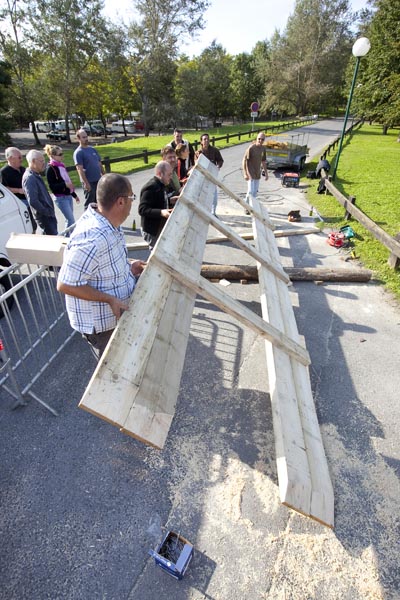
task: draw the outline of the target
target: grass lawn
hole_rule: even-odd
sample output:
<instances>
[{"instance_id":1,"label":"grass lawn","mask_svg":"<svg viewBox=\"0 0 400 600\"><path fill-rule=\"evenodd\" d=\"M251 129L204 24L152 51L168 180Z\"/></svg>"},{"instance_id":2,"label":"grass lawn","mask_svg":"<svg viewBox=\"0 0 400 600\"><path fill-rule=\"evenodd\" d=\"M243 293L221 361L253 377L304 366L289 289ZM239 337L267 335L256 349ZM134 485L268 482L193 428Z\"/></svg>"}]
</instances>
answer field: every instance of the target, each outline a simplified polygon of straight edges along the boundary
<instances>
[{"instance_id":1,"label":"grass lawn","mask_svg":"<svg viewBox=\"0 0 400 600\"><path fill-rule=\"evenodd\" d=\"M356 196L356 206L372 219L383 229L393 237L400 232L400 203L399 180L400 144L396 141L400 131L393 129L386 135L382 135L382 127L377 124L370 125L366 123L350 137L345 139L334 184L346 196ZM390 269L387 263L390 252L369 233L363 226L353 219L349 222L344 221L345 210L333 196L316 194L317 180L308 189L308 202L316 208L326 223L326 227L335 230L349 223L356 233L354 248L364 266L373 270L377 278L381 281L400 299L400 272ZM331 154L328 159L333 167L335 161L335 155ZM313 168L317 163L307 165L307 170Z\"/></svg>"}]
</instances>

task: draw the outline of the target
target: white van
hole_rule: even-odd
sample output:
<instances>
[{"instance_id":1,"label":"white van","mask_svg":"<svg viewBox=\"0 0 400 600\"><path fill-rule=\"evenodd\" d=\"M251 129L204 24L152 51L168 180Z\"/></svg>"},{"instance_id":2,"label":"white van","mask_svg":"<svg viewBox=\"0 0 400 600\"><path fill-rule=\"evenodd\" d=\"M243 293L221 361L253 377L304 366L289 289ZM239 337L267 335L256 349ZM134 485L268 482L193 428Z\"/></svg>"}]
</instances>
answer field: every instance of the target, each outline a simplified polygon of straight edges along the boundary
<instances>
[{"instance_id":1,"label":"white van","mask_svg":"<svg viewBox=\"0 0 400 600\"><path fill-rule=\"evenodd\" d=\"M114 122L111 125L112 132L119 133L124 133L124 128L122 119L118 121ZM123 122L125 126L125 131L128 133L136 133L136 128L135 123L136 122L127 120Z\"/></svg>"},{"instance_id":2,"label":"white van","mask_svg":"<svg viewBox=\"0 0 400 600\"><path fill-rule=\"evenodd\" d=\"M5 187L0 182L0 269L11 265L5 246L9 239L11 233L33 233L32 223L27 209L24 203Z\"/></svg>"},{"instance_id":3,"label":"white van","mask_svg":"<svg viewBox=\"0 0 400 600\"><path fill-rule=\"evenodd\" d=\"M66 130L65 127L65 119L61 119L63 120L57 120L51 123L52 127L54 122L55 131L62 131L62 132ZM68 123L69 125L69 130L71 131L75 131L75 128L71 120L70 119Z\"/></svg>"},{"instance_id":4,"label":"white van","mask_svg":"<svg viewBox=\"0 0 400 600\"><path fill-rule=\"evenodd\" d=\"M51 123L47 121L34 121L36 130L39 133L47 133L51 128Z\"/></svg>"}]
</instances>

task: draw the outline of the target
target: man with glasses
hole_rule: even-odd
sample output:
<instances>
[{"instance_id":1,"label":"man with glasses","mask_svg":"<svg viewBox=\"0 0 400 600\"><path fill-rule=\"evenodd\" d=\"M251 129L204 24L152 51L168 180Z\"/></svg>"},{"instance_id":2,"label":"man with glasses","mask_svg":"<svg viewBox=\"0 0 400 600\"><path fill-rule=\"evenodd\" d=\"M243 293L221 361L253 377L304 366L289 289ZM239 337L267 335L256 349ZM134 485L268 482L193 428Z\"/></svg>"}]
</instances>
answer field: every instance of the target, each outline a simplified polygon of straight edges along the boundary
<instances>
[{"instance_id":1,"label":"man with glasses","mask_svg":"<svg viewBox=\"0 0 400 600\"><path fill-rule=\"evenodd\" d=\"M123 231L121 226L130 213L134 196L129 178L116 173L103 175L97 186L97 206L91 204L77 223L66 248L58 279L57 289L66 295L66 306L71 326L86 338L96 359L100 358L123 311L127 310L129 299L135 287L137 279L146 264L138 260L129 263Z\"/></svg>"},{"instance_id":2,"label":"man with glasses","mask_svg":"<svg viewBox=\"0 0 400 600\"><path fill-rule=\"evenodd\" d=\"M266 150L264 146L265 138L265 134L261 132L258 133L256 141L248 147L243 158L242 165L244 177L248 183L247 192L245 200L248 204L250 195L255 198L258 192L261 175L261 166L265 174L265 179L268 180L268 175L266 159ZM249 210L245 210L246 214L250 214Z\"/></svg>"},{"instance_id":3,"label":"man with glasses","mask_svg":"<svg viewBox=\"0 0 400 600\"><path fill-rule=\"evenodd\" d=\"M89 145L88 136L87 132L83 129L79 129L76 135L79 141L79 147L74 151L73 158L78 174L84 190L85 201L84 205L85 209L92 203L96 203L96 189L101 176L104 172L100 156L96 149Z\"/></svg>"},{"instance_id":4,"label":"man with glasses","mask_svg":"<svg viewBox=\"0 0 400 600\"><path fill-rule=\"evenodd\" d=\"M32 224L33 232L35 232L37 228L37 224L34 218L30 207L22 186L22 178L26 168L22 166L23 157L19 149L15 147L8 147L5 151L5 157L8 164L3 167L0 171L0 182L6 187L18 198L23 202L27 210Z\"/></svg>"}]
</instances>

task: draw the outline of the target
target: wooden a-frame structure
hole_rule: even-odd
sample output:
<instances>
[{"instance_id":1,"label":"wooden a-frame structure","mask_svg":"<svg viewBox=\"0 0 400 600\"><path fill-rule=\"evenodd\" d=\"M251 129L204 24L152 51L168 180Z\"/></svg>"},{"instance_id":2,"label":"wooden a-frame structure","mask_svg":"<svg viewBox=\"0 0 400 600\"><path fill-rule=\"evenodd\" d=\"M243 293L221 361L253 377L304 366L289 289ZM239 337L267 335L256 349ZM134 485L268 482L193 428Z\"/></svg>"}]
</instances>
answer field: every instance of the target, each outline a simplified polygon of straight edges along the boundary
<instances>
[{"instance_id":1,"label":"wooden a-frame structure","mask_svg":"<svg viewBox=\"0 0 400 600\"><path fill-rule=\"evenodd\" d=\"M129 310L123 314L105 352L90 381L79 406L119 427L121 431L159 448L163 447L174 415L196 295L200 295L231 315L263 337L265 341L277 460L280 498L284 504L333 528L334 506L333 491L314 405L308 373L309 355L300 341L287 287L289 280L281 265L272 225L267 212L256 199L252 199L250 207L218 180L218 169L201 155L152 253L130 301ZM199 276L209 224L211 224L257 261L263 319L232 298L218 286ZM255 248L209 212L216 184L252 214Z\"/></svg>"}]
</instances>

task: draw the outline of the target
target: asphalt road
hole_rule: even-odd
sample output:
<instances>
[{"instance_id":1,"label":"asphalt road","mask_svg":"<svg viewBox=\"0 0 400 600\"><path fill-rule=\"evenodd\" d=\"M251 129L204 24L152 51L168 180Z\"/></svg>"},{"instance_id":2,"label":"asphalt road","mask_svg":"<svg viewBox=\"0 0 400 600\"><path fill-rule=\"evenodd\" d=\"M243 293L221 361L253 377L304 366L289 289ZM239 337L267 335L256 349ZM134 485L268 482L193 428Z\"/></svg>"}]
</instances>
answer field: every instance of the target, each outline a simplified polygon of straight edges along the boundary
<instances>
[{"instance_id":1,"label":"asphalt road","mask_svg":"<svg viewBox=\"0 0 400 600\"><path fill-rule=\"evenodd\" d=\"M279 504L273 431L263 341L201 298L196 301L177 409L165 449L161 453L123 435L114 427L76 408L95 364L86 345L77 335L41 380L40 395L61 413L56 418L34 402L12 413L7 397L0 404L1 452L0 489L1 508L0 599L133 600L194 600L205 598L212 600L374 600L399 598L400 447L398 435L400 421L398 356L400 351L399 306L375 281L365 284L333 284L295 283L290 289L296 318L312 360L310 372L315 401L335 493L335 529L331 531ZM179 531L195 545L197 551L184 579L179 583L157 568L147 552L159 538L161 525ZM346 254L327 245L325 234L278 239L283 265L349 267ZM260 196L277 226L285 227L288 210L300 209L304 226L313 222L303 193L309 180L302 180L300 189L282 189L278 173L272 173L268 182L261 181ZM240 165L245 145L224 151L223 181L237 194L246 193ZM229 243L206 246L205 260L212 263L253 264L249 258ZM231 199L220 193L218 215L239 231L250 229L251 220ZM224 290L255 311L260 312L258 285L233 283ZM314 153L319 154L329 135L316 126ZM131 176L136 194L150 173ZM340 123L321 124L321 128L340 127Z\"/></svg>"}]
</instances>

